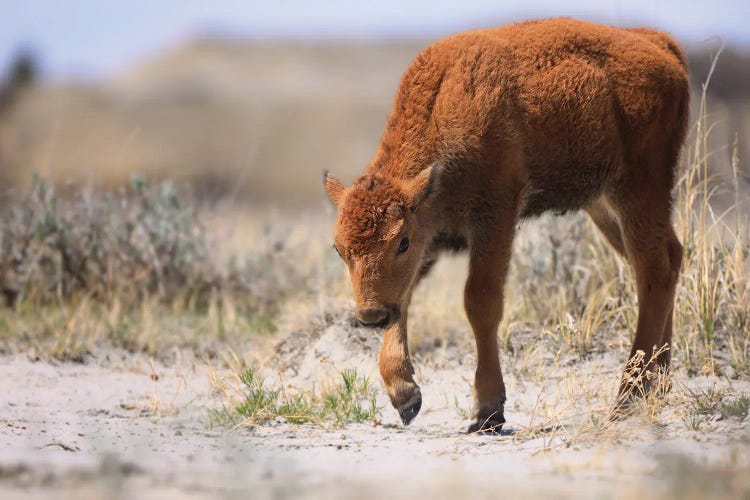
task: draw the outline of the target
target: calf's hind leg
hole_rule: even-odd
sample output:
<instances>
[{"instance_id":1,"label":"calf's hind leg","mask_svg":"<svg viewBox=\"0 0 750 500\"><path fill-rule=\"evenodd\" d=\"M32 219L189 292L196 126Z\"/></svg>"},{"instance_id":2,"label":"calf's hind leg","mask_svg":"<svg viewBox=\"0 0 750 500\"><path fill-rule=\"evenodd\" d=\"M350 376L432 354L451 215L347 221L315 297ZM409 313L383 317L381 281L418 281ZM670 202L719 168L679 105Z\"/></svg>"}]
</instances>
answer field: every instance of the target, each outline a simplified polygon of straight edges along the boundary
<instances>
[{"instance_id":1,"label":"calf's hind leg","mask_svg":"<svg viewBox=\"0 0 750 500\"><path fill-rule=\"evenodd\" d=\"M474 333L477 349L477 364L473 392L474 398L473 421L466 432L498 432L505 421L504 417L505 389L499 361L497 335L503 311L503 291L509 264L515 223L515 216L507 215L501 224L494 228L492 235L480 235L474 238L471 245L469 271L464 297L465 310Z\"/></svg>"},{"instance_id":2,"label":"calf's hind leg","mask_svg":"<svg viewBox=\"0 0 750 500\"><path fill-rule=\"evenodd\" d=\"M644 192L640 197L628 199L621 207L622 233L627 255L635 271L639 306L636 334L629 358L628 366L620 387L617 406L621 407L650 389L651 383L648 379L647 372L654 372L657 367L668 368L669 364L672 330L672 316L675 292L681 261L682 248L672 228L670 218L670 198L668 190L664 192ZM638 351L643 351L644 358L639 360ZM659 354L654 356L655 351L667 348Z\"/></svg>"},{"instance_id":3,"label":"calf's hind leg","mask_svg":"<svg viewBox=\"0 0 750 500\"><path fill-rule=\"evenodd\" d=\"M658 355L657 360L657 364L659 368L666 372L670 369L671 361L671 351L673 327L674 303L674 292L673 290L671 307L667 314L665 326L660 344L662 346L667 346L667 349L662 350ZM668 240L668 248L670 267L675 276L675 283L681 269L683 248L672 228L670 226Z\"/></svg>"}]
</instances>

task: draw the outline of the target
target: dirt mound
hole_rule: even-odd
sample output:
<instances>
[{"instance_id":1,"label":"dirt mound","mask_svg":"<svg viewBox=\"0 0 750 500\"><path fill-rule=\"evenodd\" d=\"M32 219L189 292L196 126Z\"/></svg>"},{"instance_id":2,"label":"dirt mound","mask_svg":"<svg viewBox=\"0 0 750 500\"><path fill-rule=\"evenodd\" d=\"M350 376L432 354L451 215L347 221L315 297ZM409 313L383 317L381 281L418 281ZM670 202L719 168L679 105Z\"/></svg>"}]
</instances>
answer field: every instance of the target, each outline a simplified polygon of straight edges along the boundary
<instances>
[{"instance_id":1,"label":"dirt mound","mask_svg":"<svg viewBox=\"0 0 750 500\"><path fill-rule=\"evenodd\" d=\"M339 373L345 370L354 370L374 381L378 374L377 361L383 335L376 332L355 326L352 315L346 313L336 318L333 323L318 329L296 330L290 333L276 345L275 352L278 357L280 371L286 380L294 381L294 385L308 387L339 378Z\"/></svg>"}]
</instances>

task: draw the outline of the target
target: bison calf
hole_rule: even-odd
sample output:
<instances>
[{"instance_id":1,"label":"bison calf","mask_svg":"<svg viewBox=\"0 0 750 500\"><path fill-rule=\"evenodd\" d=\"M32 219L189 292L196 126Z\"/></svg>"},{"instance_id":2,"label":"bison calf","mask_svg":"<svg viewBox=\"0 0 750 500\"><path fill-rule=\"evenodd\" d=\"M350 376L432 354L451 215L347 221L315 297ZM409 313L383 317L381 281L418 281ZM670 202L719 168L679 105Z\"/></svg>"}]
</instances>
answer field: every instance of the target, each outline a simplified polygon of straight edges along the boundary
<instances>
[{"instance_id":1,"label":"bison calf","mask_svg":"<svg viewBox=\"0 0 750 500\"><path fill-rule=\"evenodd\" d=\"M497 430L504 422L505 391L498 355L497 332L503 309L503 293L517 221L544 213L584 209L612 246L635 268L639 309L632 359L640 349L646 353L645 361L637 361L636 372L658 367L647 366L654 347L671 344L674 294L683 251L671 225L671 194L679 152L687 128L689 88L685 59L678 45L666 34L648 29L621 29L568 19L549 19L454 35L425 48L404 74L379 149L364 173L348 188L326 172L323 185L338 210L334 245L349 268L356 302L356 316L362 325L386 329L378 366L391 401L407 425L421 408L421 391L415 383L407 345L407 312L414 286L429 270L442 250L469 250L470 261L464 297L465 309L476 340L478 363L475 375L473 421L468 431ZM633 391L631 376L622 381L617 404L627 403ZM670 355L667 349L653 363L667 370Z\"/></svg>"}]
</instances>

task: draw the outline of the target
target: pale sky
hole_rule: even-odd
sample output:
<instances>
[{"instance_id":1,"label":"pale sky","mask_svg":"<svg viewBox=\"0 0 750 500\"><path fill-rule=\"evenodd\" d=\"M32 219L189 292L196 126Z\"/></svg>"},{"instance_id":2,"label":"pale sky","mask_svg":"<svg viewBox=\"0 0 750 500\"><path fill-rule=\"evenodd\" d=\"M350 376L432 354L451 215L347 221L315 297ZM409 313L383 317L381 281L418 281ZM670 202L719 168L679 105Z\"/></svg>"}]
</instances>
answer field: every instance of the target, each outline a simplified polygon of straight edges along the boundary
<instances>
[{"instance_id":1,"label":"pale sky","mask_svg":"<svg viewBox=\"0 0 750 500\"><path fill-rule=\"evenodd\" d=\"M180 0L0 0L0 68L5 68L13 53L20 47L30 47L40 56L43 72L54 78L83 77L104 77L138 60L190 37L206 33L227 33L239 37L264 38L323 38L346 39L356 38L421 37L435 38L452 32L529 18L565 15L618 25L647 25L670 31L682 42L691 45L718 45L718 37L729 44L750 46L750 0L689 1L667 0L575 0L569 1L539 0L506 1L475 0L453 1L427 0L382 0L363 2L340 0L319 1L289 0L208 0L202 1Z\"/></svg>"}]
</instances>

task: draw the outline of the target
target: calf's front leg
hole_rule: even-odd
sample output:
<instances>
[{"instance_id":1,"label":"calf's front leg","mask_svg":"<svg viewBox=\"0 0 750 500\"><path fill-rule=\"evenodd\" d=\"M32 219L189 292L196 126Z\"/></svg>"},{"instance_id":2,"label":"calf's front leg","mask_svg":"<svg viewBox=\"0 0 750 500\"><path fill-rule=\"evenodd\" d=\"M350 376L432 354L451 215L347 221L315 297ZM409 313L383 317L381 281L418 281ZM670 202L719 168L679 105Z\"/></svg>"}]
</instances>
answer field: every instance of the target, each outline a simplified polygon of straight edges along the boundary
<instances>
[{"instance_id":1,"label":"calf's front leg","mask_svg":"<svg viewBox=\"0 0 750 500\"><path fill-rule=\"evenodd\" d=\"M477 349L477 365L473 390L474 404L472 415L473 421L466 432L499 432L505 422L504 415L505 389L499 361L497 335L503 311L503 290L509 264L514 230L514 220L509 216L501 226L493 229L494 234L481 236L472 242L468 279L466 284L464 298L466 313L474 333Z\"/></svg>"},{"instance_id":2,"label":"calf's front leg","mask_svg":"<svg viewBox=\"0 0 750 500\"><path fill-rule=\"evenodd\" d=\"M406 308L404 308L398 321L386 330L379 358L379 370L392 405L396 408L404 425L408 425L420 411L422 402L421 392L413 378L414 370L410 360L407 338L407 321Z\"/></svg>"}]
</instances>

